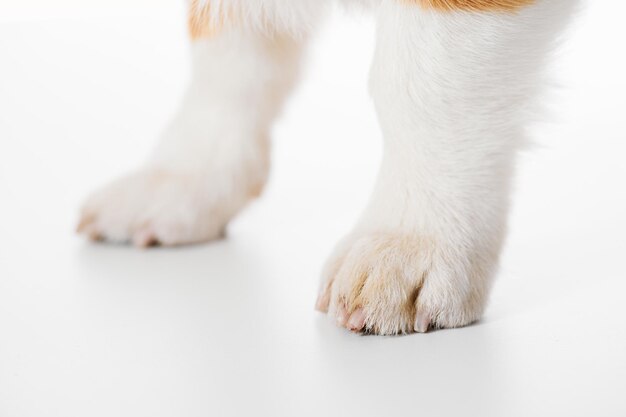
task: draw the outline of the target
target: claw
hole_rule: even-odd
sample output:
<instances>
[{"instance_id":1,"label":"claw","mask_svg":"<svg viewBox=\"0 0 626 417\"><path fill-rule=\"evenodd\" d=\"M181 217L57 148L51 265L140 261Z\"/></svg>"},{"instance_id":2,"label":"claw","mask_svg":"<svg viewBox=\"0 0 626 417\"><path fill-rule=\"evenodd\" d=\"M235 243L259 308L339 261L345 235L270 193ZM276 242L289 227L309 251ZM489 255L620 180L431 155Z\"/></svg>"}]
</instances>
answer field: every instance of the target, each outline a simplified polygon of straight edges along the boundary
<instances>
[{"instance_id":1,"label":"claw","mask_svg":"<svg viewBox=\"0 0 626 417\"><path fill-rule=\"evenodd\" d=\"M426 333L428 330L430 323L430 318L428 314L420 312L417 312L416 315L414 328L415 332L420 333Z\"/></svg>"},{"instance_id":2,"label":"claw","mask_svg":"<svg viewBox=\"0 0 626 417\"><path fill-rule=\"evenodd\" d=\"M93 224L95 220L95 216L93 215L83 215L81 218L79 223L76 228L76 233L81 234L85 233L86 234L87 234L87 230L91 224Z\"/></svg>"},{"instance_id":3,"label":"claw","mask_svg":"<svg viewBox=\"0 0 626 417\"><path fill-rule=\"evenodd\" d=\"M319 294L315 305L315 309L320 312L325 313L327 313L329 308L330 300L330 291L326 288L324 288Z\"/></svg>"},{"instance_id":4,"label":"claw","mask_svg":"<svg viewBox=\"0 0 626 417\"><path fill-rule=\"evenodd\" d=\"M337 319L337 324L342 327L345 327L349 318L349 315L344 304L342 302L339 307L337 311L337 316L336 321Z\"/></svg>"},{"instance_id":5,"label":"claw","mask_svg":"<svg viewBox=\"0 0 626 417\"><path fill-rule=\"evenodd\" d=\"M348 321L348 326L350 330L357 331L361 331L365 327L366 321L366 316L364 311L362 308L358 308L353 312Z\"/></svg>"},{"instance_id":6,"label":"claw","mask_svg":"<svg viewBox=\"0 0 626 417\"><path fill-rule=\"evenodd\" d=\"M141 248L147 248L158 244L158 240L155 235L151 230L142 230L134 234L133 239L133 243L136 247Z\"/></svg>"}]
</instances>

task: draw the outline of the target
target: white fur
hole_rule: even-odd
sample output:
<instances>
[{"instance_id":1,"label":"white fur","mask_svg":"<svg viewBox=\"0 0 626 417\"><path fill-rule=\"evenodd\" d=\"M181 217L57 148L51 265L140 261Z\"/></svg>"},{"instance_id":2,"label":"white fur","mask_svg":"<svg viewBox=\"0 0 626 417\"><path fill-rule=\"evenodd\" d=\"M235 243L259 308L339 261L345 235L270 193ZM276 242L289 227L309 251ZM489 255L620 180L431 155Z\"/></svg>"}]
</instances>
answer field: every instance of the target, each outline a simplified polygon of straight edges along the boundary
<instances>
[{"instance_id":1,"label":"white fur","mask_svg":"<svg viewBox=\"0 0 626 417\"><path fill-rule=\"evenodd\" d=\"M296 80L302 40L281 36L270 38L250 32L229 32L216 39L196 41L192 47L193 63L192 81L179 112L165 132L149 162L136 172L103 188L90 197L84 207L80 230L94 238L125 242L132 241L141 247L157 242L167 246L211 240L221 236L228 221L261 191L267 178L269 165L269 130L290 85Z\"/></svg>"},{"instance_id":2,"label":"white fur","mask_svg":"<svg viewBox=\"0 0 626 417\"><path fill-rule=\"evenodd\" d=\"M288 33L295 36L308 33L315 25L325 9L331 2L327 0L201 0L201 4L210 6L212 23L217 26L222 24L225 16L230 24L237 26L244 30L253 30L269 34L278 33Z\"/></svg>"},{"instance_id":3,"label":"white fur","mask_svg":"<svg viewBox=\"0 0 626 417\"><path fill-rule=\"evenodd\" d=\"M385 138L385 150L379 178L370 202L352 233L340 243L325 270L318 308L334 315L342 326L384 334L425 331L430 327L460 327L478 319L484 310L505 234L509 194L515 154L523 142L528 110L540 85L544 60L575 4L575 0L540 0L516 13L442 12L428 10L397 0L350 0L377 6L378 34L370 85ZM268 165L267 136L272 122L296 74L299 53L306 34L325 6L325 0L209 0L212 12L229 9L229 15L244 16L242 27L194 44L194 78L183 107L161 141L151 162L137 173L110 186L93 196L86 205L82 230L93 236L146 244L155 239L164 244L179 244L214 239L266 180Z\"/></svg>"},{"instance_id":4,"label":"white fur","mask_svg":"<svg viewBox=\"0 0 626 417\"><path fill-rule=\"evenodd\" d=\"M505 233L510 183L516 151L523 142L523 133L532 99L540 86L544 58L571 11L572 0L544 0L515 14L497 13L443 13L385 0L378 10L378 40L371 76L371 88L385 138L385 151L377 185L370 202L354 231L339 247L326 275L323 291L330 292L330 312L344 319L342 311L364 307L367 327L384 334L426 330L429 324L440 327L458 327L478 320L484 309ZM396 294L386 298L377 293L351 300L354 287L367 292L368 280L386 280L385 288L396 286ZM372 247L380 244L381 234L394 246L395 259L378 259L372 264ZM400 303L413 312L416 321L401 320L397 309L388 305ZM416 260L412 253L400 253L420 246L425 255ZM370 263L365 276L352 263ZM416 243L395 245L408 237ZM405 278L400 286L395 280L399 274ZM414 300L412 291L419 288L419 296Z\"/></svg>"}]
</instances>

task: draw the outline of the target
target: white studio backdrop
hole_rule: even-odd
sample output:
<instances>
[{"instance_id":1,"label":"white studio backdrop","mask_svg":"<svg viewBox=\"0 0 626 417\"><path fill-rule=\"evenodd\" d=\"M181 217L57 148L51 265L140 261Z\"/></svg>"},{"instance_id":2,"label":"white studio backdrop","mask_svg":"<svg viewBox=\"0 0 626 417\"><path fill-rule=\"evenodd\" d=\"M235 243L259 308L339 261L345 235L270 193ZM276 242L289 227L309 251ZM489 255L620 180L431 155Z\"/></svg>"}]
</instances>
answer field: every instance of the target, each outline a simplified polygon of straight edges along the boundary
<instances>
[{"instance_id":1,"label":"white studio backdrop","mask_svg":"<svg viewBox=\"0 0 626 417\"><path fill-rule=\"evenodd\" d=\"M464 329L398 338L358 337L341 330L313 311L319 270L337 239L349 230L369 196L383 145L365 84L373 46L373 22L367 16L353 17L338 12L324 24L311 47L305 74L274 131L272 176L267 192L234 223L225 242L175 250L139 251L124 247L88 245L72 233L82 198L95 186L136 166L145 156L180 99L189 71L183 2L171 0L49 1L0 1L0 416L294 416L407 415L554 416L625 415L626 353L626 270L623 259L626 248L626 165L622 162L626 147L626 59L621 43L626 37L626 3L590 1L572 27L552 66L553 84L545 97L546 115L530 132L535 145L521 156L509 240L490 306L482 322Z\"/></svg>"}]
</instances>

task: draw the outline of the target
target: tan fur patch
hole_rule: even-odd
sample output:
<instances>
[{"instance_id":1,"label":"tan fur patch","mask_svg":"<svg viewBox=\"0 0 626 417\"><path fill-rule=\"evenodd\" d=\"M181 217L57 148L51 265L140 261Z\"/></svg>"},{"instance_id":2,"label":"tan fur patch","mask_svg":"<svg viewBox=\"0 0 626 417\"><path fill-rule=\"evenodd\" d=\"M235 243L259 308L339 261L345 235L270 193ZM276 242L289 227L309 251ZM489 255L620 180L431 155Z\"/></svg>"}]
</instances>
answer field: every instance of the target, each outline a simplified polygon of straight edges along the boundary
<instances>
[{"instance_id":1,"label":"tan fur patch","mask_svg":"<svg viewBox=\"0 0 626 417\"><path fill-rule=\"evenodd\" d=\"M188 26L190 35L192 39L209 38L219 34L224 27L226 18L221 12L219 16L215 16L212 12L210 4L208 1L196 0L192 0L189 7L188 16Z\"/></svg>"},{"instance_id":2,"label":"tan fur patch","mask_svg":"<svg viewBox=\"0 0 626 417\"><path fill-rule=\"evenodd\" d=\"M517 10L535 3L535 0L403 0L408 3L415 3L425 8L443 11L454 11L458 10L467 11L492 11L509 12Z\"/></svg>"},{"instance_id":3,"label":"tan fur patch","mask_svg":"<svg viewBox=\"0 0 626 417\"><path fill-rule=\"evenodd\" d=\"M410 333L414 331L417 300L421 286L430 267L433 245L430 240L413 236L382 233L347 240L339 247L335 257L327 267L326 274L330 274L323 288L317 307L320 311L330 310L346 317L361 309L365 311L368 331L378 334L389 334Z\"/></svg>"}]
</instances>

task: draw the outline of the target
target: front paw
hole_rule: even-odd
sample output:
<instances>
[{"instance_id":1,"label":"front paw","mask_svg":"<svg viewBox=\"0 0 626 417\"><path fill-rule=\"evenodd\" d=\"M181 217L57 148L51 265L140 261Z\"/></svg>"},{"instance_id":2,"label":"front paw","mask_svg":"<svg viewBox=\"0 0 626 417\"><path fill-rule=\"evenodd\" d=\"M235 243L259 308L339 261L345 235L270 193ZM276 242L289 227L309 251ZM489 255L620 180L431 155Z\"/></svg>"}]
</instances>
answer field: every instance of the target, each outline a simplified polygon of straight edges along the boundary
<instances>
[{"instance_id":1,"label":"front paw","mask_svg":"<svg viewBox=\"0 0 626 417\"><path fill-rule=\"evenodd\" d=\"M384 335L406 334L416 332L426 332L429 328L460 327L476 321L482 313L488 292L491 267L478 264L467 257L467 253L456 250L446 250L433 239L395 233L382 233L350 238L338 247L328 263L324 274L322 287L317 304L318 310L329 313L339 325L354 331Z\"/></svg>"},{"instance_id":2,"label":"front paw","mask_svg":"<svg viewBox=\"0 0 626 417\"><path fill-rule=\"evenodd\" d=\"M230 179L223 178L211 179L198 172L180 172L155 168L148 168L120 179L99 190L89 197L83 207L78 232L94 240L104 240L116 242L130 242L140 247L158 245L170 246L208 241L221 237L228 222L234 215L253 195L250 188L236 178Z\"/></svg>"}]
</instances>

